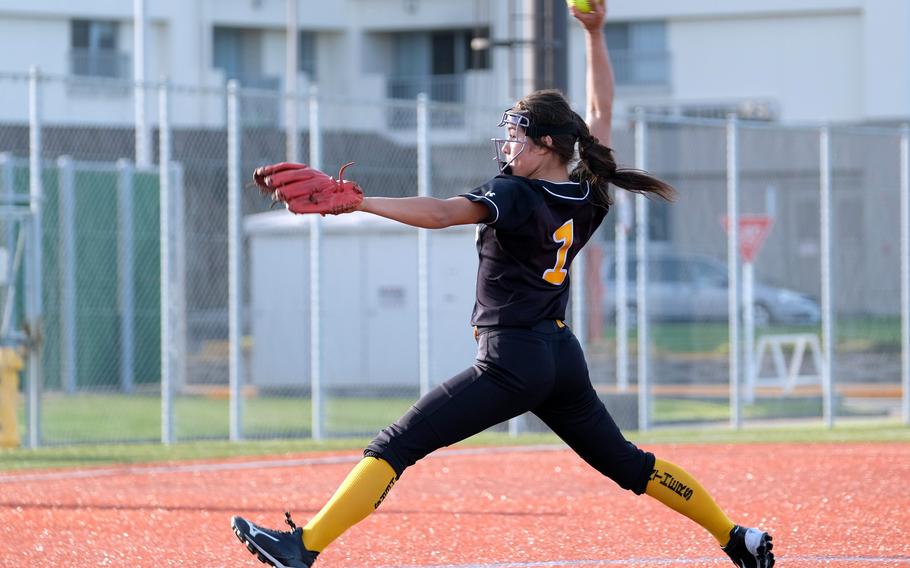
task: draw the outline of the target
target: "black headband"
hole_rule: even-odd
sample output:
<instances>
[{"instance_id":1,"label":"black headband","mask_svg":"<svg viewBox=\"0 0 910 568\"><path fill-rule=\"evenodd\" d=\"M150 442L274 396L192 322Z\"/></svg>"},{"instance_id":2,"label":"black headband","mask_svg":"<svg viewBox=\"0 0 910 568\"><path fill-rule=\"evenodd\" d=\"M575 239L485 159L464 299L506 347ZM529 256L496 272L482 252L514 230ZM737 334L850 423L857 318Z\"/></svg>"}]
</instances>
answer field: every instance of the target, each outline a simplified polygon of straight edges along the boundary
<instances>
[{"instance_id":1,"label":"black headband","mask_svg":"<svg viewBox=\"0 0 910 568\"><path fill-rule=\"evenodd\" d=\"M577 127L573 124L566 124L551 126L538 126L533 124L528 128L526 130L526 134L533 138L540 138L547 135L572 135L576 137L579 136Z\"/></svg>"},{"instance_id":2,"label":"black headband","mask_svg":"<svg viewBox=\"0 0 910 568\"><path fill-rule=\"evenodd\" d=\"M510 109L504 112L500 126L508 124L512 124L523 127L527 136L538 139L548 135L552 136L557 135L574 135L577 139L580 135L575 124L571 123L566 123L558 125L538 125L531 123L530 118L526 112L517 112ZM510 115L520 118L520 120L509 120Z\"/></svg>"}]
</instances>

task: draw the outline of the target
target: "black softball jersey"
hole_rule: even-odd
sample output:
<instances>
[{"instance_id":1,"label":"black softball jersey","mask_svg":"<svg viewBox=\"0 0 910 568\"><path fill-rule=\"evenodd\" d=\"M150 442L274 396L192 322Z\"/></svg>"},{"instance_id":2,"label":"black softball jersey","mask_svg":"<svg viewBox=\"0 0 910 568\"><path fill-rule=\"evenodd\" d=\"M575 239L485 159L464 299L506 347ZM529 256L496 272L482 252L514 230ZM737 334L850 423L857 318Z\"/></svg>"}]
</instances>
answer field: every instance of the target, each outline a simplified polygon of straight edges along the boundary
<instances>
[{"instance_id":1,"label":"black softball jersey","mask_svg":"<svg viewBox=\"0 0 910 568\"><path fill-rule=\"evenodd\" d=\"M490 215L478 226L477 243L479 262L476 289L476 300L471 323L477 326L530 326L542 320L564 320L570 294L569 269L574 258L591 237L605 217L607 208L592 205L590 185L586 182L554 182L509 175L500 175L462 196L487 206Z\"/></svg>"}]
</instances>

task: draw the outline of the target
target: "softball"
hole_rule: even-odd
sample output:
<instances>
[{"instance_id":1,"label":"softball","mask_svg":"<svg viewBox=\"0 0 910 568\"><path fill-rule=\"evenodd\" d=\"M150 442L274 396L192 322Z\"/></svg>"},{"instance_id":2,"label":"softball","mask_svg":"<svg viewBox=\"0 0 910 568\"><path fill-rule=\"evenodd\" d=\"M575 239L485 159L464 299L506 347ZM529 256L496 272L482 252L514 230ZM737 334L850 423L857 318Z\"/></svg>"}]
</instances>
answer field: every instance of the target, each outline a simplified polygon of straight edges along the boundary
<instances>
[{"instance_id":1,"label":"softball","mask_svg":"<svg viewBox=\"0 0 910 568\"><path fill-rule=\"evenodd\" d=\"M592 8L592 2L597 0L566 0L569 7L573 6L579 11L585 13L590 12Z\"/></svg>"}]
</instances>

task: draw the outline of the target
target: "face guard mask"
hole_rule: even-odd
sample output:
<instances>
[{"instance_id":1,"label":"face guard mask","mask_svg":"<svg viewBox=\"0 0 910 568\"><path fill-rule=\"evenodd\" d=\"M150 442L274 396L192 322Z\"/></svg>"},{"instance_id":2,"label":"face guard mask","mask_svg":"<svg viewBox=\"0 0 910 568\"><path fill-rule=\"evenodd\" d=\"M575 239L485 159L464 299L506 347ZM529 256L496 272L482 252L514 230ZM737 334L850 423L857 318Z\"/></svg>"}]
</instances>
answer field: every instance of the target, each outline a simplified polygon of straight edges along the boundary
<instances>
[{"instance_id":1,"label":"face guard mask","mask_svg":"<svg viewBox=\"0 0 910 568\"><path fill-rule=\"evenodd\" d=\"M509 175L512 170L512 163L525 149L529 138L540 138L547 135L568 135L579 136L576 126L570 123L558 125L541 127L532 124L528 115L524 112L517 112L508 110L503 113L502 118L498 126L505 129L505 138L491 138L494 148L494 158L499 166L500 172ZM514 136L510 135L508 131L510 127L514 129ZM503 151L507 144L509 150L508 154Z\"/></svg>"},{"instance_id":2,"label":"face guard mask","mask_svg":"<svg viewBox=\"0 0 910 568\"><path fill-rule=\"evenodd\" d=\"M505 111L497 127L504 128L505 138L491 138L494 149L494 159L498 164L500 172L507 175L511 174L511 164L525 149L527 142L527 131L530 126L530 120L526 115L510 111ZM514 136L509 134L509 128L514 128ZM504 150L507 144L509 149L508 154Z\"/></svg>"}]
</instances>

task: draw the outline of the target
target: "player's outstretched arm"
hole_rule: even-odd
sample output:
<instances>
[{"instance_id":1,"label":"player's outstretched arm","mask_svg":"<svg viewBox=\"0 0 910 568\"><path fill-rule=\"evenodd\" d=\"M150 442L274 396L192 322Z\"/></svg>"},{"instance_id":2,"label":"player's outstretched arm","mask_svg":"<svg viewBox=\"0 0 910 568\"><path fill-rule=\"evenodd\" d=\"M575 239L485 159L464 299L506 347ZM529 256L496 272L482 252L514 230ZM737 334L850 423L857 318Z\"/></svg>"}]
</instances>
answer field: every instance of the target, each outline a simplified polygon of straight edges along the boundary
<instances>
[{"instance_id":1,"label":"player's outstretched arm","mask_svg":"<svg viewBox=\"0 0 910 568\"><path fill-rule=\"evenodd\" d=\"M274 202L283 204L292 212L298 214L313 213L337 215L357 211L363 211L421 228L442 228L455 225L479 223L490 214L485 206L462 197L457 197L446 200L426 197L393 198L365 197L358 184L344 177L345 171L353 162L346 164L340 169L337 180L320 171L303 164L285 162L261 167L254 171L253 184Z\"/></svg>"},{"instance_id":2,"label":"player's outstretched arm","mask_svg":"<svg viewBox=\"0 0 910 568\"><path fill-rule=\"evenodd\" d=\"M360 205L359 210L394 220L402 223L421 228L436 229L457 225L474 224L481 222L489 215L487 208L480 203L473 202L463 197L455 197L445 200L427 197L386 198L382 197L366 197Z\"/></svg>"},{"instance_id":3,"label":"player's outstretched arm","mask_svg":"<svg viewBox=\"0 0 910 568\"><path fill-rule=\"evenodd\" d=\"M603 28L607 10L606 0L591 0L592 10L586 13L580 12L574 7L570 8L571 13L580 23L585 31L586 53L586 85L587 95L586 110L587 114L586 121L592 135L598 138L601 144L609 147L611 142L612 110L615 86L614 75L605 40Z\"/></svg>"}]
</instances>

